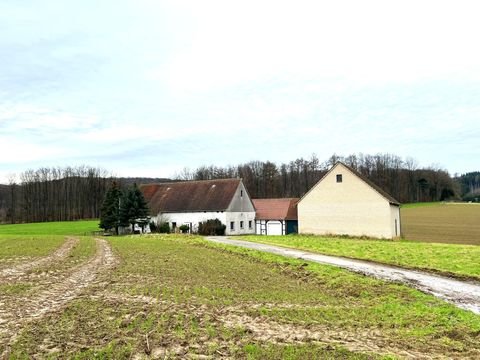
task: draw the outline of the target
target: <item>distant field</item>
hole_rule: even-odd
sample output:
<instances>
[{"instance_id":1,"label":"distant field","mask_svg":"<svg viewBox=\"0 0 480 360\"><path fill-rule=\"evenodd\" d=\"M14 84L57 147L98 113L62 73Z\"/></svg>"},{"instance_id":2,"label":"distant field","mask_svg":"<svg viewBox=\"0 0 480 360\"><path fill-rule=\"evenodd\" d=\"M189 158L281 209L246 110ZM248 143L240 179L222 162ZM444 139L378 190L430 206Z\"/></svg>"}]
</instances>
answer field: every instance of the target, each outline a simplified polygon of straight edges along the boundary
<instances>
[{"instance_id":1,"label":"distant field","mask_svg":"<svg viewBox=\"0 0 480 360\"><path fill-rule=\"evenodd\" d=\"M33 223L9 225L0 225L0 236L3 235L87 235L94 231L98 231L99 220L84 220L80 221L51 222L39 223Z\"/></svg>"},{"instance_id":2,"label":"distant field","mask_svg":"<svg viewBox=\"0 0 480 360\"><path fill-rule=\"evenodd\" d=\"M409 240L429 242L468 244L480 245L480 204L473 204L464 203L460 204L452 203L428 203L424 204L407 204L401 207L402 230L404 237Z\"/></svg>"}]
</instances>

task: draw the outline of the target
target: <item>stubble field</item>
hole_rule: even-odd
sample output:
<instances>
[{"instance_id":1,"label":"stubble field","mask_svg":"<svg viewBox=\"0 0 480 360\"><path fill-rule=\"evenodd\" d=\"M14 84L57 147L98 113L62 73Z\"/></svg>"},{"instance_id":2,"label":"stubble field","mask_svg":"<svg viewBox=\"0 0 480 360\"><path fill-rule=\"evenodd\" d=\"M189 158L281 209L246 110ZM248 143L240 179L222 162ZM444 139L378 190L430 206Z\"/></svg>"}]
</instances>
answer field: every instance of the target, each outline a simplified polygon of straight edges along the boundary
<instances>
[{"instance_id":1,"label":"stubble field","mask_svg":"<svg viewBox=\"0 0 480 360\"><path fill-rule=\"evenodd\" d=\"M297 261L252 251L211 244L198 237L173 235L153 236L112 237L107 240L88 237L67 237L63 239L35 236L26 241L25 246L12 246L20 239L10 236L0 236L3 245L0 249L0 320L0 354L7 358L75 358L79 359L202 358L301 359L330 358L356 359L397 358L478 358L480 354L480 317L404 286L380 281L331 267Z\"/></svg>"}]
</instances>

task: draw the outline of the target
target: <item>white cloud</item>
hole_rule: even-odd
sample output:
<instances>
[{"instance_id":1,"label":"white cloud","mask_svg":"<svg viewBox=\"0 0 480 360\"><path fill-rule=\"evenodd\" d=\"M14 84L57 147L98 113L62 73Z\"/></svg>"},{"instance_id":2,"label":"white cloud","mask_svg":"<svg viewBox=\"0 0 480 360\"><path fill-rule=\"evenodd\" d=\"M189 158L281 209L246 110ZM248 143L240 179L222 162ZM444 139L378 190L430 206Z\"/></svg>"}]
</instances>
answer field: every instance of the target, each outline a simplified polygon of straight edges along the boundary
<instances>
[{"instance_id":1,"label":"white cloud","mask_svg":"<svg viewBox=\"0 0 480 360\"><path fill-rule=\"evenodd\" d=\"M191 42L171 60L166 68L164 64L150 71L151 77L163 80L167 79L171 89L179 93L208 91L256 81L288 76L314 77L336 77L365 84L385 83L391 81L409 82L439 76L471 76L472 71L480 79L480 48L473 45L480 30L476 15L480 12L479 2L405 1L398 3L381 1L291 2L265 1L252 3L247 1L235 4L227 2L201 2L189 9L194 15Z\"/></svg>"}]
</instances>

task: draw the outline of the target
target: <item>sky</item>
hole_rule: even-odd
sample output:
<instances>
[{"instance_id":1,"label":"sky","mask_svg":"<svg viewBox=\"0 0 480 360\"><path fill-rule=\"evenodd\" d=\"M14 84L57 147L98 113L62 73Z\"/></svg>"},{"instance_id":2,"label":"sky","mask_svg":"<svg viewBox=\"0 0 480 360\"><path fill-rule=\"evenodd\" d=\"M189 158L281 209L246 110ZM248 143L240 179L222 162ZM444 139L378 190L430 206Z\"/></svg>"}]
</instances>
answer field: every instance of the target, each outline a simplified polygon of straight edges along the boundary
<instances>
[{"instance_id":1,"label":"sky","mask_svg":"<svg viewBox=\"0 0 480 360\"><path fill-rule=\"evenodd\" d=\"M281 163L315 154L322 162L335 153L339 155L389 153L416 159L420 166L437 166L453 174L480 170L480 20L480 2L460 0L344 1L259 1L105 0L101 1L29 0L0 0L0 184L26 170L43 167L88 165L103 168L118 176L170 177L184 169L213 164L223 166L258 160Z\"/></svg>"}]
</instances>

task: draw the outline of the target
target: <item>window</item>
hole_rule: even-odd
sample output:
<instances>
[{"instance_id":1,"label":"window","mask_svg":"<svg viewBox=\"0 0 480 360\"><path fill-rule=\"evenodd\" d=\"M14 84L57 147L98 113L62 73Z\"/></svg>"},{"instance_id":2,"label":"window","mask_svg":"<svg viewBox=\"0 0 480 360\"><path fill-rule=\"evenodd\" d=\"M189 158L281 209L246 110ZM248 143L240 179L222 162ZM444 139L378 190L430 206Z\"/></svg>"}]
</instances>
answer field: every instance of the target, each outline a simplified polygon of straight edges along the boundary
<instances>
[{"instance_id":1,"label":"window","mask_svg":"<svg viewBox=\"0 0 480 360\"><path fill-rule=\"evenodd\" d=\"M172 229L175 229L177 225L177 223L176 222L172 222Z\"/></svg>"},{"instance_id":2,"label":"window","mask_svg":"<svg viewBox=\"0 0 480 360\"><path fill-rule=\"evenodd\" d=\"M232 232L235 228L234 223L232 220L230 223L230 230L232 230Z\"/></svg>"},{"instance_id":3,"label":"window","mask_svg":"<svg viewBox=\"0 0 480 360\"><path fill-rule=\"evenodd\" d=\"M243 197L243 190L240 191L240 196Z\"/></svg>"},{"instance_id":4,"label":"window","mask_svg":"<svg viewBox=\"0 0 480 360\"><path fill-rule=\"evenodd\" d=\"M337 183L341 183L343 179L342 178L342 174L337 174L336 177L336 181Z\"/></svg>"},{"instance_id":5,"label":"window","mask_svg":"<svg viewBox=\"0 0 480 360\"><path fill-rule=\"evenodd\" d=\"M243 229L244 227L244 221L240 221L240 229Z\"/></svg>"},{"instance_id":6,"label":"window","mask_svg":"<svg viewBox=\"0 0 480 360\"><path fill-rule=\"evenodd\" d=\"M249 229L252 229L252 222L253 221L249 220L248 225L249 225Z\"/></svg>"}]
</instances>

